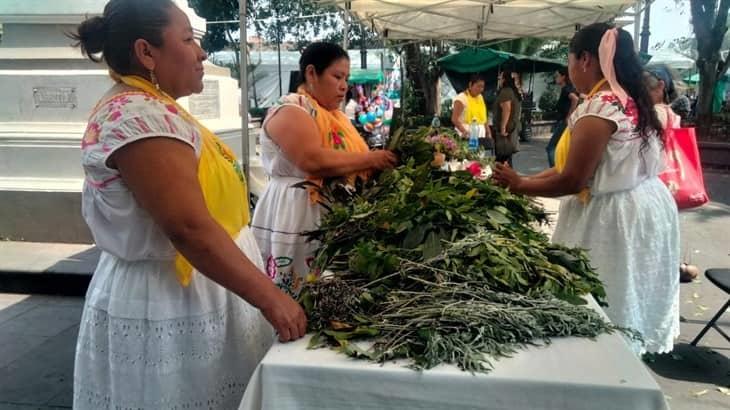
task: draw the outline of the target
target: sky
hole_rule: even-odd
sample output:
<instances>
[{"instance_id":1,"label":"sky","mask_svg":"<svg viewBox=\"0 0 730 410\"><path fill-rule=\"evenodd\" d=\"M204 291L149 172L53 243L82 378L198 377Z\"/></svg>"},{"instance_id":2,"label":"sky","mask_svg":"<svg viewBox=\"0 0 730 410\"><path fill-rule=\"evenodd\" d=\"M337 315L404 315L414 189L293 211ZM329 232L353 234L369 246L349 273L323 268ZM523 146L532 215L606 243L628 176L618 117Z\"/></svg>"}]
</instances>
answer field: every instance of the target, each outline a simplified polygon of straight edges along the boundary
<instances>
[{"instance_id":1,"label":"sky","mask_svg":"<svg viewBox=\"0 0 730 410\"><path fill-rule=\"evenodd\" d=\"M649 43L650 51L656 51L656 47L657 43L664 42L669 43L676 38L693 36L690 18L689 1L685 0L678 6L675 0L655 0L651 7L650 18L650 31L651 33ZM624 28L633 35L634 29L633 24Z\"/></svg>"}]
</instances>

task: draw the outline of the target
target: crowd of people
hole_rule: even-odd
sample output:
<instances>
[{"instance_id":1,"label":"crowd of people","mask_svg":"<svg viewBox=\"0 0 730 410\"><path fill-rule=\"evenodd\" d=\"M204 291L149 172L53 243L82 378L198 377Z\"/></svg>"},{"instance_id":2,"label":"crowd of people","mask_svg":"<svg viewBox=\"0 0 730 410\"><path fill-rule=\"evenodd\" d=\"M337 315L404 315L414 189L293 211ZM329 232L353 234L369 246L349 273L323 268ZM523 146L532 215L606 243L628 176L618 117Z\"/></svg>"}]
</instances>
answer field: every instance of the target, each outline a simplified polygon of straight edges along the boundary
<instances>
[{"instance_id":1,"label":"crowd of people","mask_svg":"<svg viewBox=\"0 0 730 410\"><path fill-rule=\"evenodd\" d=\"M388 150L370 150L340 106L348 91L349 56L339 45L319 42L307 46L300 59L301 84L296 92L282 97L263 123L261 137L262 163L271 180L250 217L245 177L231 150L175 101L202 90L204 52L196 41L188 17L170 0L110 0L102 15L85 20L74 35L83 53L96 62L103 59L116 82L93 109L82 143L82 164L84 169L83 214L102 254L86 297L76 351L74 382L74 408L192 408L201 403L213 408L236 408L253 370L275 339L285 342L303 337L308 319L294 298L313 272L312 263L317 244L306 241L305 233L316 228L323 214L315 191L294 186L306 180L314 187L327 177L368 178L373 172L397 166L397 157ZM501 71L491 133L482 94L485 80L475 75L455 103L453 124L463 136L476 121L482 140L492 140L498 158L493 180L514 192L529 195L564 197L553 241L590 250L591 261L607 288L607 315L618 325L639 330L645 343L631 345L637 353L670 351L679 329L677 268L679 261L679 233L676 204L661 180L663 128L678 121L669 104L673 94L670 80L662 71L646 71L639 63L629 33L606 24L594 24L581 29L571 41L567 70L555 74L561 87L560 120L553 133L554 167L533 176L520 176L510 167L512 154L517 150L522 95L511 72Z\"/></svg>"}]
</instances>

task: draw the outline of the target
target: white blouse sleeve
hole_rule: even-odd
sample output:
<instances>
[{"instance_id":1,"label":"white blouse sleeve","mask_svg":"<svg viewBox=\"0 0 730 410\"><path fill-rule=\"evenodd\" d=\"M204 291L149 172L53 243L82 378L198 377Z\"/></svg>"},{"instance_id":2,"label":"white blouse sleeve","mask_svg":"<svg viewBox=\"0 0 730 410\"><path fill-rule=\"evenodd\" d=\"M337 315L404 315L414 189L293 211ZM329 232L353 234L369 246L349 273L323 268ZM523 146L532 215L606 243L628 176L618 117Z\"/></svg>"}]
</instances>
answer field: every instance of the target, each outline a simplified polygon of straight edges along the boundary
<instances>
[{"instance_id":1,"label":"white blouse sleeve","mask_svg":"<svg viewBox=\"0 0 730 410\"><path fill-rule=\"evenodd\" d=\"M194 124L184 118L174 105L168 104L145 93L129 93L115 97L98 109L89 122L84 138L85 145L84 150L90 153L88 159L92 158L98 163L86 165L95 165L99 168L106 168L108 158L114 153L126 145L146 138L159 137L171 138L190 146L198 156L200 152L201 133Z\"/></svg>"}]
</instances>

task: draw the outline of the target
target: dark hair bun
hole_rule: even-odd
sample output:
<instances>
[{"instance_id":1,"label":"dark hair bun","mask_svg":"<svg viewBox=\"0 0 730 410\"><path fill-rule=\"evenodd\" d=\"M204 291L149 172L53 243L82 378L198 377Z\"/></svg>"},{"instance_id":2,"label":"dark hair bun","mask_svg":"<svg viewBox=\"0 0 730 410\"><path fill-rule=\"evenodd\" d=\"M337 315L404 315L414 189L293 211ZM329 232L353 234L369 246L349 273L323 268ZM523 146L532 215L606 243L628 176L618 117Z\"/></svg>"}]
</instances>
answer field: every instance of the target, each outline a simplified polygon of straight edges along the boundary
<instances>
[{"instance_id":1,"label":"dark hair bun","mask_svg":"<svg viewBox=\"0 0 730 410\"><path fill-rule=\"evenodd\" d=\"M86 19L78 26L77 33L72 35L73 38L77 40L84 54L94 61L100 61L92 55L103 52L107 37L107 27L105 19L102 17L97 16Z\"/></svg>"}]
</instances>

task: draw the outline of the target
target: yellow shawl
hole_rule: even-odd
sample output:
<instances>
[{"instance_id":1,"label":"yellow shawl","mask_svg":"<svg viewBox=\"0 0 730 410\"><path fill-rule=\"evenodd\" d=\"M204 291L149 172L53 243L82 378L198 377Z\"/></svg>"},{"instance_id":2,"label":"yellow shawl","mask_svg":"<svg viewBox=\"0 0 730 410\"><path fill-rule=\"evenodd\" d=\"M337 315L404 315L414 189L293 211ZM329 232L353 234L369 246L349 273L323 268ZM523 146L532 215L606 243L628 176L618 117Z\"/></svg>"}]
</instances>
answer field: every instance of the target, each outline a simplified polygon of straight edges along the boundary
<instances>
[{"instance_id":1,"label":"yellow shawl","mask_svg":"<svg viewBox=\"0 0 730 410\"><path fill-rule=\"evenodd\" d=\"M114 79L132 87L137 88L175 107L182 117L197 127L202 137L201 151L198 166L198 178L207 208L211 215L224 229L232 238L236 237L242 228L249 224L249 205L247 195L247 188L245 178L234 154L214 133L209 130L184 109L171 97L143 78L135 76L113 76ZM192 278L193 267L185 257L178 253L175 260L176 275L180 283L184 286L188 286Z\"/></svg>"},{"instance_id":2,"label":"yellow shawl","mask_svg":"<svg viewBox=\"0 0 730 410\"><path fill-rule=\"evenodd\" d=\"M567 161L568 155L570 149L571 135L570 127L566 127L559 140L555 153L555 168L560 174L564 169ZM576 195L583 204L587 204L590 199L590 189L586 186ZM607 81L603 79L597 83L588 95L587 98L592 98Z\"/></svg>"},{"instance_id":3,"label":"yellow shawl","mask_svg":"<svg viewBox=\"0 0 730 410\"><path fill-rule=\"evenodd\" d=\"M302 85L297 89L298 94L304 95L309 101L316 113L313 117L317 126L320 136L321 142L321 146L326 149L339 150L346 152L359 152L364 153L370 151L364 139L360 135L346 115L338 109L330 111L324 108L318 103L314 97L307 93ZM344 176L348 184L353 185L357 177L365 179L369 178L369 172L365 171L361 171ZM315 176L309 176L307 179L319 186L323 184L323 179ZM310 189L309 191L311 202L317 202L319 198L316 190Z\"/></svg>"}]
</instances>

